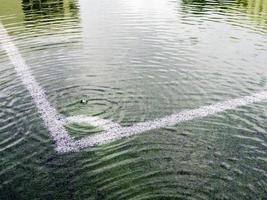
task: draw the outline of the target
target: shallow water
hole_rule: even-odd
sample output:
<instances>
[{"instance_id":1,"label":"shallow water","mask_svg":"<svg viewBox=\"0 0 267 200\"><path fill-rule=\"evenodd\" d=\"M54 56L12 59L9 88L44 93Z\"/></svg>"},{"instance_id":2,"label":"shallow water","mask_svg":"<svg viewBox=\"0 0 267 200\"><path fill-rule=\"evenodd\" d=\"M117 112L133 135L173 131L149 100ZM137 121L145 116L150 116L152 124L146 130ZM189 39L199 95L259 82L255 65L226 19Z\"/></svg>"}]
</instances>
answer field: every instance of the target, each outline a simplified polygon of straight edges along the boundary
<instances>
[{"instance_id":1,"label":"shallow water","mask_svg":"<svg viewBox=\"0 0 267 200\"><path fill-rule=\"evenodd\" d=\"M96 116L114 121L124 126L129 126L135 123L151 120L177 112L247 95L267 89L267 0L179 0L175 1L157 0L42 0L38 1L0 0L0 21L8 32L39 84L45 89L48 99L60 114L67 116L78 115ZM267 102L258 103L175 126L151 131L147 134L121 140L77 153L60 155L55 152L53 142L39 115L30 95L17 76L13 66L2 47L0 48L0 199L263 199L267 198ZM80 138L93 134L99 134L102 129L74 124L67 127L71 135ZM81 104L81 99L86 99L89 103Z\"/></svg>"}]
</instances>

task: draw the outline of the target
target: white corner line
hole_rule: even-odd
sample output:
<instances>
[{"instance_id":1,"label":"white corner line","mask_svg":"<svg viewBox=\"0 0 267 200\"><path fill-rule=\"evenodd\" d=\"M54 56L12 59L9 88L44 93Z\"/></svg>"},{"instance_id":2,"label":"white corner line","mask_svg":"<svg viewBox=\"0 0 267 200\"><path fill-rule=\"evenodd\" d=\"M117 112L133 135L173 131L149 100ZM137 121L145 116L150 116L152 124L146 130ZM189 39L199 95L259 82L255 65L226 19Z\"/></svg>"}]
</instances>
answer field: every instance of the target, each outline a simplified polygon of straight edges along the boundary
<instances>
[{"instance_id":1,"label":"white corner line","mask_svg":"<svg viewBox=\"0 0 267 200\"><path fill-rule=\"evenodd\" d=\"M81 150L86 148L109 143L125 138L140 134L146 133L151 130L158 129L188 121L213 115L222 112L235 109L238 107L267 100L267 91L262 91L251 95L225 101L201 107L196 109L183 111L161 118L150 121L137 123L129 127L123 127L118 124L106 119L102 119L97 117L90 117L81 115L68 117L62 119L54 107L49 102L42 87L38 84L16 46L1 23L0 24L0 31L1 45L7 54L16 71L22 82L29 92L52 138L56 143L56 151L60 153L75 152L81 151ZM81 123L90 124L94 126L99 126L104 129L103 133L98 134L86 137L79 140L76 140L68 134L64 126L64 125L71 123Z\"/></svg>"}]
</instances>

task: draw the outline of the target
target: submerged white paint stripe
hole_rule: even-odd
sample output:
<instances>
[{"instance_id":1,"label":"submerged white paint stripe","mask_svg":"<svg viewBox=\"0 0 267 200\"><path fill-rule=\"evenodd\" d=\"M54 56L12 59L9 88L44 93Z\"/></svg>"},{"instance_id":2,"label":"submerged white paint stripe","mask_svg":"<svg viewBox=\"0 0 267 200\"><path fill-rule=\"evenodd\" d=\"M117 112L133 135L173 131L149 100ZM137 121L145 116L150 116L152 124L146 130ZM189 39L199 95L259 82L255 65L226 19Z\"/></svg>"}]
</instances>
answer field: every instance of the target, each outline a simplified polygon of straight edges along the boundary
<instances>
[{"instance_id":1,"label":"submerged white paint stripe","mask_svg":"<svg viewBox=\"0 0 267 200\"><path fill-rule=\"evenodd\" d=\"M92 147L97 145L106 144L124 138L144 133L148 131L174 125L199 118L205 117L229 110L235 109L238 107L267 100L267 91L263 91L252 95L226 101L207 106L203 106L197 109L189 110L170 115L156 120L138 123L130 127L122 127L118 124L105 119L101 119L97 117L89 117L81 115L68 117L65 119L61 119L55 108L48 101L44 91L37 82L14 44L1 23L0 24L0 42L2 47L6 52L18 75L29 92L40 114L42 119L47 127L51 136L56 143L56 150L61 153L72 152L76 152L88 147ZM103 127L105 131L102 133L86 137L80 140L74 140L69 134L63 126L70 123L88 123L94 126L99 126Z\"/></svg>"},{"instance_id":2,"label":"submerged white paint stripe","mask_svg":"<svg viewBox=\"0 0 267 200\"><path fill-rule=\"evenodd\" d=\"M0 22L0 38L1 38L0 42L2 47L7 54L11 62L14 66L16 71L22 82L29 92L40 114L42 119L44 122L57 146L56 149L57 151L62 152L77 151L77 146L73 145L75 144L73 140L64 128L63 123L59 120L59 116L55 108L51 106L46 96L44 91L35 79L18 50L12 41L11 37L10 37L5 29Z\"/></svg>"},{"instance_id":3,"label":"submerged white paint stripe","mask_svg":"<svg viewBox=\"0 0 267 200\"><path fill-rule=\"evenodd\" d=\"M238 107L267 100L267 91L263 91L252 95L226 101L207 106L203 106L197 109L189 110L170 115L156 120L138 123L130 127L117 127L119 128L109 130L103 133L87 137L75 142L79 148L85 148L90 146L94 146L108 143L124 138L144 133L151 130L162 128L169 126L172 126L184 122L212 115L228 110L232 110Z\"/></svg>"},{"instance_id":4,"label":"submerged white paint stripe","mask_svg":"<svg viewBox=\"0 0 267 200\"><path fill-rule=\"evenodd\" d=\"M65 120L66 122L64 123L69 124L73 123L82 124L88 124L94 126L103 128L105 130L115 129L122 128L118 123L115 123L110 120L104 119L102 119L98 117L94 116L95 117L80 115L76 115L78 116L71 116L66 118Z\"/></svg>"}]
</instances>

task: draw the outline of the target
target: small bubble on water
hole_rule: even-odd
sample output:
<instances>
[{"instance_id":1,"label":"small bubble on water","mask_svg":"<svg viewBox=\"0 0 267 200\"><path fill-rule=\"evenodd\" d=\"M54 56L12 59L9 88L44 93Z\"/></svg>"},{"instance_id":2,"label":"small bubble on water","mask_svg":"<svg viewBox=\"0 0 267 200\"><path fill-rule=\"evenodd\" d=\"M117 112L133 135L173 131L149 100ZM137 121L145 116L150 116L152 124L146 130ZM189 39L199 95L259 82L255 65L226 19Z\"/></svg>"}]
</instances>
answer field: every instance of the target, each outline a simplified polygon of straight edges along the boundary
<instances>
[{"instance_id":1,"label":"small bubble on water","mask_svg":"<svg viewBox=\"0 0 267 200\"><path fill-rule=\"evenodd\" d=\"M81 99L80 102L82 104L86 104L88 101L85 99Z\"/></svg>"}]
</instances>

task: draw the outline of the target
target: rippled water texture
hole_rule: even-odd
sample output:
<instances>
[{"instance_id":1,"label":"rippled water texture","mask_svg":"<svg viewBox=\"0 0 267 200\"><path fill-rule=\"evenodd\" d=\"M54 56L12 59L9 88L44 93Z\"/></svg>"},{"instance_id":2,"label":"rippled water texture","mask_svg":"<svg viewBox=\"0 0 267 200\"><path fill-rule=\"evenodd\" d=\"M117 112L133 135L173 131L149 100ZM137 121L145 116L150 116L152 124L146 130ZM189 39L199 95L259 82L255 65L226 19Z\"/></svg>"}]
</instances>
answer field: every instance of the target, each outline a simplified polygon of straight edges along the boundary
<instances>
[{"instance_id":1,"label":"rippled water texture","mask_svg":"<svg viewBox=\"0 0 267 200\"><path fill-rule=\"evenodd\" d=\"M170 114L267 90L267 0L78 0L0 0L0 20L41 87L45 90L49 101L63 116L84 115L110 120L126 127L136 123L163 117ZM151 131L146 134L87 149L79 153L57 154L52 140L29 93L22 83L5 51L0 44L0 199L99 199L139 199L267 199L267 101L252 104L201 119L197 119L174 126ZM100 134L103 130L98 127L81 124L70 124L65 127L71 135L77 138L83 138L89 135ZM5 44L5 38L0 38L0 43Z\"/></svg>"}]
</instances>

